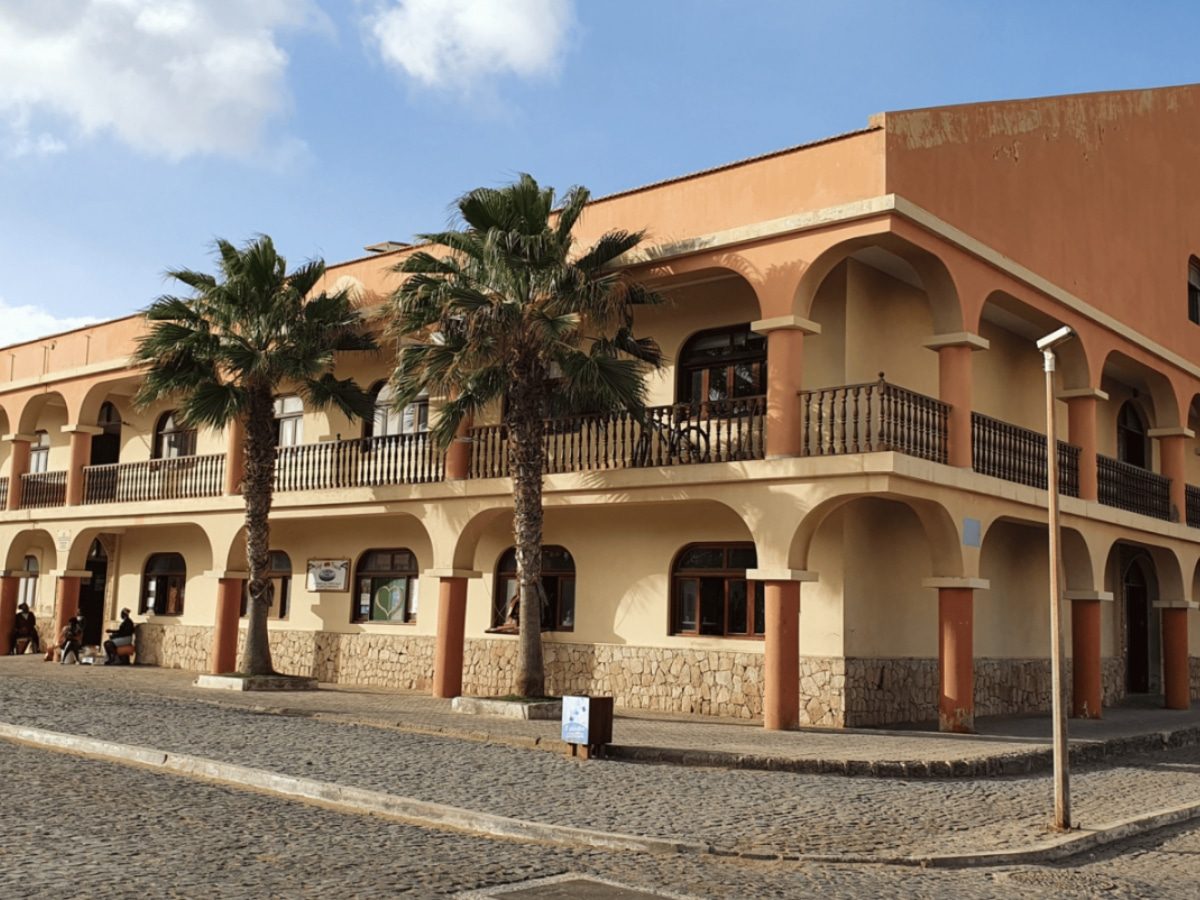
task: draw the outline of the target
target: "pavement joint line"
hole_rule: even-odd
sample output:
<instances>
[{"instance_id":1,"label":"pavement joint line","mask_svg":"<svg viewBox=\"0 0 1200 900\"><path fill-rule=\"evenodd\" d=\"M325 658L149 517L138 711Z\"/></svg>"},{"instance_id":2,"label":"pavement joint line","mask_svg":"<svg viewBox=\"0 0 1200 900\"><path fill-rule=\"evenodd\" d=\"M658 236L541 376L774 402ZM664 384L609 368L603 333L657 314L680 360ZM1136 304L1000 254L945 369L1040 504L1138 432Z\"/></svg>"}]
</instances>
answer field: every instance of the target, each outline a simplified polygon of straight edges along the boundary
<instances>
[{"instance_id":1,"label":"pavement joint line","mask_svg":"<svg viewBox=\"0 0 1200 900\"><path fill-rule=\"evenodd\" d=\"M944 854L899 855L891 854L793 854L755 848L741 850L690 841L632 835L518 819L327 782L276 773L191 755L0 722L0 739L125 765L138 765L184 777L197 778L256 790L298 802L310 802L354 813L378 815L423 827L552 844L662 854L698 854L756 862L789 862L801 864L884 865L931 868L971 868L1043 863L1061 860L1126 839L1200 819L1200 801L1179 805L1073 832L1036 844L1013 848Z\"/></svg>"}]
</instances>

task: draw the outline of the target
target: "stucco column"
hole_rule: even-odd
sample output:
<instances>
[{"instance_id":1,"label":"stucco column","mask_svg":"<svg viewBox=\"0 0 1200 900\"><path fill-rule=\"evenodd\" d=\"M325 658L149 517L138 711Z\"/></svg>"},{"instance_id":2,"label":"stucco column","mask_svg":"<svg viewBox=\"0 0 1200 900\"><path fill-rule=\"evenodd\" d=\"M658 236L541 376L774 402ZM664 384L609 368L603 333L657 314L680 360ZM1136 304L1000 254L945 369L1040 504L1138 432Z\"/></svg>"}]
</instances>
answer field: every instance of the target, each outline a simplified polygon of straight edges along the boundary
<instances>
[{"instance_id":1,"label":"stucco column","mask_svg":"<svg viewBox=\"0 0 1200 900\"><path fill-rule=\"evenodd\" d=\"M1162 474L1171 479L1169 490L1172 517L1172 521L1184 521L1186 517L1186 485L1187 481L1186 462L1186 444L1195 438L1195 432L1186 428L1162 428L1149 430L1148 436L1158 439Z\"/></svg>"},{"instance_id":2,"label":"stucco column","mask_svg":"<svg viewBox=\"0 0 1200 900\"><path fill-rule=\"evenodd\" d=\"M802 388L804 334L820 334L820 324L796 316L791 315L755 321L751 325L752 331L767 336L765 446L767 459L801 456L804 448L803 422L801 404L797 395Z\"/></svg>"},{"instance_id":3,"label":"stucco column","mask_svg":"<svg viewBox=\"0 0 1200 900\"><path fill-rule=\"evenodd\" d=\"M19 509L22 497L22 476L28 473L29 469L31 452L31 443L36 439L34 435L20 434L4 435L3 440L11 442L12 446L10 456L9 481L5 509L11 511Z\"/></svg>"},{"instance_id":4,"label":"stucco column","mask_svg":"<svg viewBox=\"0 0 1200 900\"><path fill-rule=\"evenodd\" d=\"M452 698L462 695L467 595L469 579L482 577L479 571L450 569L432 569L425 571L425 575L439 578L439 603L432 692L432 696L440 698Z\"/></svg>"},{"instance_id":5,"label":"stucco column","mask_svg":"<svg viewBox=\"0 0 1200 900\"><path fill-rule=\"evenodd\" d=\"M763 582L765 616L763 720L767 730L789 730L798 727L800 704L799 679L799 636L800 586L801 582L817 580L815 573L792 570L775 571L759 569L747 571L747 579Z\"/></svg>"},{"instance_id":6,"label":"stucco column","mask_svg":"<svg viewBox=\"0 0 1200 900\"><path fill-rule=\"evenodd\" d=\"M90 462L92 436L103 432L100 427L77 424L62 425L62 432L69 435L70 447L70 460L67 472L66 493L66 506L77 506L82 504L84 497L84 471Z\"/></svg>"},{"instance_id":7,"label":"stucco column","mask_svg":"<svg viewBox=\"0 0 1200 900\"><path fill-rule=\"evenodd\" d=\"M1098 500L1097 435L1096 410L1098 401L1108 400L1108 394L1097 389L1062 390L1058 395L1059 399L1066 401L1068 408L1068 443L1080 447L1079 468L1079 496L1081 500L1094 501Z\"/></svg>"},{"instance_id":8,"label":"stucco column","mask_svg":"<svg viewBox=\"0 0 1200 900\"><path fill-rule=\"evenodd\" d=\"M11 651L14 634L14 626L21 579L15 575L5 574L0 576L0 655L6 655Z\"/></svg>"},{"instance_id":9,"label":"stucco column","mask_svg":"<svg viewBox=\"0 0 1200 900\"><path fill-rule=\"evenodd\" d=\"M452 441L445 454L445 480L460 480L467 479L470 474L471 446L470 439L470 430L472 426L471 418L464 418L459 424Z\"/></svg>"},{"instance_id":10,"label":"stucco column","mask_svg":"<svg viewBox=\"0 0 1200 900\"><path fill-rule=\"evenodd\" d=\"M938 589L939 729L944 732L974 733L973 613L974 591L988 589L991 585L986 579L959 577L935 577L922 581L923 586Z\"/></svg>"},{"instance_id":11,"label":"stucco column","mask_svg":"<svg viewBox=\"0 0 1200 900\"><path fill-rule=\"evenodd\" d=\"M50 573L57 577L55 619L54 631L52 637L53 642L57 644L60 634L70 618L77 615L79 611L79 597L82 578L91 578L91 573L87 570L63 570Z\"/></svg>"},{"instance_id":12,"label":"stucco column","mask_svg":"<svg viewBox=\"0 0 1200 900\"><path fill-rule=\"evenodd\" d=\"M1102 718L1103 691L1101 657L1101 603L1112 600L1112 593L1089 591L1067 591L1066 596L1071 603L1072 677L1072 695L1071 716L1076 718L1095 719Z\"/></svg>"},{"instance_id":13,"label":"stucco column","mask_svg":"<svg viewBox=\"0 0 1200 900\"><path fill-rule=\"evenodd\" d=\"M216 611L212 648L210 655L210 672L215 675L236 672L237 662L237 649L242 596L247 573L224 572L218 574L218 585Z\"/></svg>"},{"instance_id":14,"label":"stucco column","mask_svg":"<svg viewBox=\"0 0 1200 900\"><path fill-rule=\"evenodd\" d=\"M989 349L989 342L977 335L963 332L938 335L924 342L924 346L937 351L939 363L939 399L949 406L947 429L947 463L954 467L969 468L973 467L972 424L973 392L972 355L974 351Z\"/></svg>"},{"instance_id":15,"label":"stucco column","mask_svg":"<svg viewBox=\"0 0 1200 900\"><path fill-rule=\"evenodd\" d=\"M232 496L241 494L241 484L244 474L244 443L245 435L244 424L240 418L236 418L227 424L225 432L226 442L226 448L224 490L225 496Z\"/></svg>"},{"instance_id":16,"label":"stucco column","mask_svg":"<svg viewBox=\"0 0 1200 900\"><path fill-rule=\"evenodd\" d=\"M1190 610L1197 608L1197 604L1184 601L1159 601L1153 605L1162 610L1162 635L1165 708L1177 710L1186 710L1190 708L1190 694L1188 632L1188 614Z\"/></svg>"}]
</instances>

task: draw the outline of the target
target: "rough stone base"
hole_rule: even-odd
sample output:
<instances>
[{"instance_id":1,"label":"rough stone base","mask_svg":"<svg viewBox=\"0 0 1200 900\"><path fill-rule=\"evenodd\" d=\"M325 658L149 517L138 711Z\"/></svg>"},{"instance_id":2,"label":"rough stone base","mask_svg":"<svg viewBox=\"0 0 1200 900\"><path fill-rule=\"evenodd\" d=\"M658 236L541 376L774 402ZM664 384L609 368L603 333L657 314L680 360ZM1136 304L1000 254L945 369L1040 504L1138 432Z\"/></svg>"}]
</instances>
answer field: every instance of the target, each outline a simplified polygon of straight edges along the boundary
<instances>
[{"instance_id":1,"label":"rough stone base","mask_svg":"<svg viewBox=\"0 0 1200 900\"><path fill-rule=\"evenodd\" d=\"M510 701L495 699L460 696L453 699L451 706L454 711L466 715L478 715L529 720L553 720L560 719L562 715L562 700L524 701Z\"/></svg>"}]
</instances>

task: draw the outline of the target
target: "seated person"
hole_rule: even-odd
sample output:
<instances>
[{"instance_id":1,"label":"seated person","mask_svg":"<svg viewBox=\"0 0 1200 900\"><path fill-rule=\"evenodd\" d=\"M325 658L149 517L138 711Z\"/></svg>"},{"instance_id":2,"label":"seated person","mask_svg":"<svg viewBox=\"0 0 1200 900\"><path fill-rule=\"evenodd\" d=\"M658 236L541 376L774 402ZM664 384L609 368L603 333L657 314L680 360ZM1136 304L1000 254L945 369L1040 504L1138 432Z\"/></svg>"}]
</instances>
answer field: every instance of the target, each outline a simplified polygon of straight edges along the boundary
<instances>
[{"instance_id":1,"label":"seated person","mask_svg":"<svg viewBox=\"0 0 1200 900\"><path fill-rule=\"evenodd\" d=\"M117 628L108 630L109 638L103 645L106 655L105 665L129 664L129 657L118 655L118 648L133 645L135 627L128 608L122 608L120 612L120 622Z\"/></svg>"},{"instance_id":2,"label":"seated person","mask_svg":"<svg viewBox=\"0 0 1200 900\"><path fill-rule=\"evenodd\" d=\"M22 602L18 607L15 619L13 653L24 653L27 646L32 646L32 652L37 653L41 651L39 638L36 626L36 618L27 603Z\"/></svg>"},{"instance_id":3,"label":"seated person","mask_svg":"<svg viewBox=\"0 0 1200 900\"><path fill-rule=\"evenodd\" d=\"M70 656L75 664L79 664L79 655L82 648L83 633L77 618L72 616L61 632L59 645L61 652L61 663L66 664Z\"/></svg>"}]
</instances>

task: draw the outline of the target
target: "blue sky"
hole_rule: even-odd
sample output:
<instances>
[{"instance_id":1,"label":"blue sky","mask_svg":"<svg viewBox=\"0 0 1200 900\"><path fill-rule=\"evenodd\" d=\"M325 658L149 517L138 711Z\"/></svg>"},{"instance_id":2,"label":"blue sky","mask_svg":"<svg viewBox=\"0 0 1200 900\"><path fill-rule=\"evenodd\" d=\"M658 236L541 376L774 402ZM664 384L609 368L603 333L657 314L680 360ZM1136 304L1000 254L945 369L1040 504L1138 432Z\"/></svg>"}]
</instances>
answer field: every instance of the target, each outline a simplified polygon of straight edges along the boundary
<instances>
[{"instance_id":1,"label":"blue sky","mask_svg":"<svg viewBox=\"0 0 1200 900\"><path fill-rule=\"evenodd\" d=\"M3 0L0 17L0 344L135 311L168 288L161 273L172 266L210 267L208 246L215 235L238 241L266 231L293 261L320 255L330 262L361 256L363 245L442 227L455 197L476 185L502 183L521 170L560 188L579 182L602 194L860 127L873 112L953 103L1200 81L1194 36L1200 29L1200 5L1193 2L1011 2L837 0L254 0Z\"/></svg>"}]
</instances>

